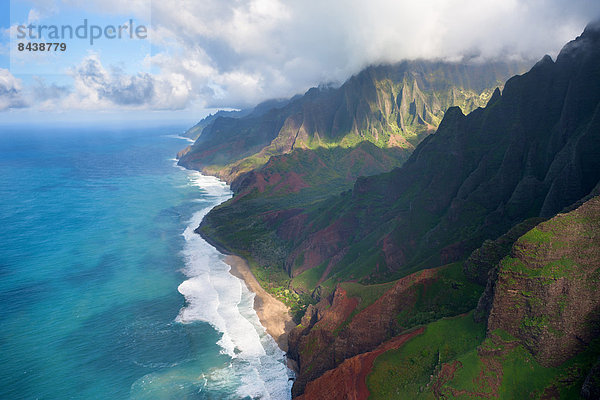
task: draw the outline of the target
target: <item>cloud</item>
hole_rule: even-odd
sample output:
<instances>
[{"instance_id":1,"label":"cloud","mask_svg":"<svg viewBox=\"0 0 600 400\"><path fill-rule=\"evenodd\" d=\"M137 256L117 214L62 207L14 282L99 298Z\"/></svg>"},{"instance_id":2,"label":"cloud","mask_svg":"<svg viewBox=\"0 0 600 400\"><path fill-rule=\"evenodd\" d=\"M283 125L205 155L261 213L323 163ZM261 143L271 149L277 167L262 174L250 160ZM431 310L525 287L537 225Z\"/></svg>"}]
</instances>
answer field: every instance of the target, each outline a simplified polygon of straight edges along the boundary
<instances>
[{"instance_id":1,"label":"cloud","mask_svg":"<svg viewBox=\"0 0 600 400\"><path fill-rule=\"evenodd\" d=\"M466 56L474 60L503 59L538 59L547 53L555 56L562 46L580 33L588 22L600 16L600 2L583 0L467 0L459 2L448 0L372 0L368 2L361 0L241 0L230 2L220 0L174 1L64 0L71 5L93 12L108 9L107 13L144 18L151 3L151 21L150 38L156 51L148 60L158 72L130 74L103 65L98 56L88 57L73 70L74 91L66 97L73 107L114 107L164 109L181 109L193 104L205 107L237 107L250 105L268 98L290 96L322 82L343 81L369 64L420 58L431 59L460 60ZM52 0L36 0L39 9L52 9L57 2Z\"/></svg>"},{"instance_id":2,"label":"cloud","mask_svg":"<svg viewBox=\"0 0 600 400\"><path fill-rule=\"evenodd\" d=\"M459 3L446 0L401 1L321 0L249 0L233 2L207 0L195 2L183 2L174 7L168 2L153 2L153 42L170 42L170 51L180 56L159 63L162 70L178 70L199 90L206 86L219 85L221 95L204 99L214 105L248 104L269 97L290 95L323 81L342 81L369 64L419 58L457 60L466 55L482 60L500 58L536 59L547 53L556 54L565 43L579 34L590 19L600 15L600 2L553 0L466 0ZM187 69L185 63L199 66L197 70Z\"/></svg>"},{"instance_id":3,"label":"cloud","mask_svg":"<svg viewBox=\"0 0 600 400\"><path fill-rule=\"evenodd\" d=\"M7 69L0 68L0 111L5 111L12 108L22 108L28 106L23 96L23 90L20 81L13 76Z\"/></svg>"},{"instance_id":4,"label":"cloud","mask_svg":"<svg viewBox=\"0 0 600 400\"><path fill-rule=\"evenodd\" d=\"M38 77L34 77L34 84L30 87L31 93L31 97L34 98L37 102L41 101L54 100L63 98L69 94L72 90L66 85L59 85L56 83L52 83L48 84L43 78Z\"/></svg>"},{"instance_id":5,"label":"cloud","mask_svg":"<svg viewBox=\"0 0 600 400\"><path fill-rule=\"evenodd\" d=\"M127 74L118 68L106 69L96 54L90 54L79 65L72 69L71 74L74 81L74 91L66 100L65 106L87 108L87 109L120 107L129 108L172 109L180 109L185 107L191 98L191 89L184 77L178 74L164 74L155 76L147 73Z\"/></svg>"},{"instance_id":6,"label":"cloud","mask_svg":"<svg viewBox=\"0 0 600 400\"><path fill-rule=\"evenodd\" d=\"M113 70L111 74L103 67L98 57L93 55L86 58L75 70L73 74L76 83L76 87L83 93L98 100L106 100L117 105L138 105L150 102L154 95L153 79L148 73L139 73L136 75L125 75L119 70Z\"/></svg>"}]
</instances>

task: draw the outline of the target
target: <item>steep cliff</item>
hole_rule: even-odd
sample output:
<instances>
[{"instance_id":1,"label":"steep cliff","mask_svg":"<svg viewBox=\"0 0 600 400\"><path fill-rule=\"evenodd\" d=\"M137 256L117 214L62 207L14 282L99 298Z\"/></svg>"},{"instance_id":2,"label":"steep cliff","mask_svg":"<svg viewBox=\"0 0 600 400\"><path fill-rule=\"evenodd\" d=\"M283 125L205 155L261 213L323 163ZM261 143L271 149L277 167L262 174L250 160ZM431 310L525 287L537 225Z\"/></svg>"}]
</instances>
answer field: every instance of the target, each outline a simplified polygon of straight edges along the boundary
<instances>
[{"instance_id":1,"label":"steep cliff","mask_svg":"<svg viewBox=\"0 0 600 400\"><path fill-rule=\"evenodd\" d=\"M367 68L337 88L326 87L312 88L303 95L292 99L283 107L274 108L261 114L255 112L240 118L223 117L214 119L206 126L202 126L202 134L186 154L182 154L179 163L184 166L216 175L230 182L237 177L266 163L272 155L284 154L296 149L310 149L338 146L346 148L356 146L359 142L368 141L382 148L392 147L413 148L427 134L435 130L449 106L460 106L466 113L485 104L496 86L501 86L508 77L523 70L520 64L499 63L476 65L417 61Z\"/></svg>"},{"instance_id":2,"label":"steep cliff","mask_svg":"<svg viewBox=\"0 0 600 400\"><path fill-rule=\"evenodd\" d=\"M596 197L569 213L561 214L531 230L516 242L509 257L504 258L500 264L493 303L488 323L488 330L502 329L520 340L542 365L559 365L587 346L600 332L600 245L600 198Z\"/></svg>"},{"instance_id":3,"label":"steep cliff","mask_svg":"<svg viewBox=\"0 0 600 400\"><path fill-rule=\"evenodd\" d=\"M283 108L266 114L273 125L288 123L285 129L262 130L262 139L252 135L227 149L223 163L229 162L224 177L240 176L232 183L238 195L209 213L198 231L252 260L289 274L289 287L320 302L308 307L304 320L290 336L290 356L297 360L300 370L293 391L296 396L328 369L331 376L343 376L360 365L336 371L344 361L373 350L393 337L422 324L435 327L425 339L411 339L410 354L386 350L374 361L374 382L384 382L389 371L409 371L414 359L423 361L417 377L388 384L389 393L422 393L427 396L516 398L521 392L545 397L578 391L598 354L593 344L598 311L589 284L595 284L595 270L579 269L586 256L594 265L598 239L585 221L564 235L576 238L581 230L585 234L571 243L560 235L558 242L547 240L546 227L556 223L553 215L583 199L600 186L600 25L589 25L581 36L564 47L555 61L546 55L526 74L509 79L502 92L496 89L485 106L465 115L457 106L447 110L436 134L427 136L402 166L384 174L359 178L350 190L345 189L361 171L387 168L406 153L389 154L390 148L410 149L412 138L427 131L427 108L408 107L408 113L422 111L413 121L423 129L411 131L398 101L395 107L387 90L349 91L354 117L362 109L356 95L370 99L364 119L346 119L338 97L339 89L314 90ZM440 319L473 310L487 278L488 283L478 317L481 322L492 307L486 340L468 341L474 328L462 320L455 352L447 354L440 326L455 326ZM350 87L373 88L372 70L358 76ZM212 133L205 138L208 157L222 145ZM396 129L380 134L378 122L390 127L389 115L396 115ZM401 91L390 86L396 100L412 86L403 84ZM250 152L265 146L252 156L236 155L237 148ZM283 110L301 106L309 115L297 108L291 120ZM438 353L422 350L428 346L433 342ZM414 90L409 97L417 106L416 96ZM357 159L368 161L355 169ZM531 231L533 224L550 219ZM586 249L578 259L578 247ZM334 183L328 193L326 183Z\"/></svg>"}]
</instances>

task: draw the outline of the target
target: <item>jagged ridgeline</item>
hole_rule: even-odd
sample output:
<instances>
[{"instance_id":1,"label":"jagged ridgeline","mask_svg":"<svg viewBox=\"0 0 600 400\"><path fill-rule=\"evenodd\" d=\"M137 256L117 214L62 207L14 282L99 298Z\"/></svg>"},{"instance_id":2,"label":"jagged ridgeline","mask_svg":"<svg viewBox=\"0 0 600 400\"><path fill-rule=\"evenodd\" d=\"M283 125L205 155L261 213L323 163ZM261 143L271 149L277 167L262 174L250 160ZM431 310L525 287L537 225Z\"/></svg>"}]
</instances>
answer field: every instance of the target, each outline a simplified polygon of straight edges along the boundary
<instances>
[{"instance_id":1,"label":"jagged ridgeline","mask_svg":"<svg viewBox=\"0 0 600 400\"><path fill-rule=\"evenodd\" d=\"M180 165L200 170L231 181L243 173L265 164L272 155L284 154L296 149L307 149L339 147L348 148L356 146L361 142L368 141L381 148L397 148L412 149L429 133L436 130L447 108L457 105L466 113L487 103L495 87L500 86L511 76L524 70L523 63L505 63L465 64L419 61L412 61L397 64L369 67L351 78L338 88L322 87L311 89L302 96L297 96L288 101L269 102L258 106L255 110L210 117L191 129L187 136L195 136L202 132L194 145L180 154Z\"/></svg>"}]
</instances>

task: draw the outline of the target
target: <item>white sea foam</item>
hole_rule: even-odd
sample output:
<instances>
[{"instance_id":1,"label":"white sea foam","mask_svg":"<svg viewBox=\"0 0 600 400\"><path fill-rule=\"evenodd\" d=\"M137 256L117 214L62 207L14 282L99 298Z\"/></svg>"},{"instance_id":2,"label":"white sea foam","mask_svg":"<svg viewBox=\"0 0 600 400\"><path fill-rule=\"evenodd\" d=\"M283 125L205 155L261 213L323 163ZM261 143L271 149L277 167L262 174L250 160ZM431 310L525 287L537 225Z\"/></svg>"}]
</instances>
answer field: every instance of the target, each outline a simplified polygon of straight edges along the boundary
<instances>
[{"instance_id":1,"label":"white sea foam","mask_svg":"<svg viewBox=\"0 0 600 400\"><path fill-rule=\"evenodd\" d=\"M173 162L173 166L183 171L187 171L187 169L186 168L179 165L178 166L178 162L179 160L175 158L172 158L169 160Z\"/></svg>"},{"instance_id":2,"label":"white sea foam","mask_svg":"<svg viewBox=\"0 0 600 400\"><path fill-rule=\"evenodd\" d=\"M190 138L179 135L164 135L164 137L179 139L188 141L189 142L194 143L194 140Z\"/></svg>"},{"instance_id":3,"label":"white sea foam","mask_svg":"<svg viewBox=\"0 0 600 400\"><path fill-rule=\"evenodd\" d=\"M212 201L212 205L194 214L183 234L185 241L183 256L185 260L184 274L188 277L178 288L179 292L184 295L186 303L177 317L179 323L188 323L199 321L207 322L223 335L218 343L223 352L233 359L227 368L216 370L202 377L206 380L206 385L214 389L232 387L232 381L237 392L231 397L247 397L278 400L291 398L289 377L294 375L286 366L285 354L279 349L273 338L266 333L253 309L254 293L250 292L243 282L229 273L230 268L223 260L224 256L193 232L211 208L229 198L231 193L227 185L215 178L190 172L190 184L198 187L203 193L203 197Z\"/></svg>"}]
</instances>

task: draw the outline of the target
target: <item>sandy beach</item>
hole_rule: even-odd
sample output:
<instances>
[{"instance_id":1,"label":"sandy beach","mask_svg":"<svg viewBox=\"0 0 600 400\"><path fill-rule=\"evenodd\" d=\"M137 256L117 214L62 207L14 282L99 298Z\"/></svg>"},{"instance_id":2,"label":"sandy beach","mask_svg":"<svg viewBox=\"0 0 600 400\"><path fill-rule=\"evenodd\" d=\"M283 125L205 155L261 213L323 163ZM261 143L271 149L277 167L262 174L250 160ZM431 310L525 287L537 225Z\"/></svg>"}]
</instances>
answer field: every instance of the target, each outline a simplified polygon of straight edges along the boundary
<instances>
[{"instance_id":1,"label":"sandy beach","mask_svg":"<svg viewBox=\"0 0 600 400\"><path fill-rule=\"evenodd\" d=\"M295 325L292 319L287 306L272 296L263 289L252 273L247 263L243 258L233 255L226 255L225 262L231 266L231 274L243 280L249 289L256 294L254 301L254 307L261 323L269 334L273 337L279 346L283 351L287 352L288 348L287 336L290 331Z\"/></svg>"}]
</instances>

